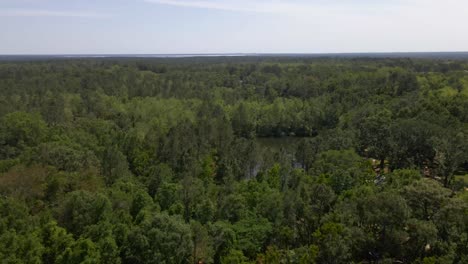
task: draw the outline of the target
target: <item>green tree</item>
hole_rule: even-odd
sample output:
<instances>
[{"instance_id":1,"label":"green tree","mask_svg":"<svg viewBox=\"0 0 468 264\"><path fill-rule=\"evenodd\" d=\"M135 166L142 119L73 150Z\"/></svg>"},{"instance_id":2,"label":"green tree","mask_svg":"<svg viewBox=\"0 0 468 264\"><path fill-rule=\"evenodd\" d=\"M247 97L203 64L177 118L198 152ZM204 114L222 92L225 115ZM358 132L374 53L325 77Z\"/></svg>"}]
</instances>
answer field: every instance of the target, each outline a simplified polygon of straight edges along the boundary
<instances>
[{"instance_id":1,"label":"green tree","mask_svg":"<svg viewBox=\"0 0 468 264\"><path fill-rule=\"evenodd\" d=\"M44 140L47 134L47 128L46 123L42 120L41 115L22 112L14 112L6 115L0 119L0 159L14 158L27 148L30 147L36 146Z\"/></svg>"},{"instance_id":2,"label":"green tree","mask_svg":"<svg viewBox=\"0 0 468 264\"><path fill-rule=\"evenodd\" d=\"M436 170L437 174L443 178L444 187L448 187L452 182L454 173L459 168L461 164L468 161L468 146L466 143L468 139L463 132L456 133L452 132L447 132L449 133L445 133L444 137L438 138L433 138L435 153L434 163L436 164Z\"/></svg>"},{"instance_id":3,"label":"green tree","mask_svg":"<svg viewBox=\"0 0 468 264\"><path fill-rule=\"evenodd\" d=\"M58 216L59 224L64 227L73 234L78 236L84 233L88 227L97 224L110 216L111 205L107 197L102 194L95 194L83 191L74 191L76 192L69 193L58 212Z\"/></svg>"},{"instance_id":4,"label":"green tree","mask_svg":"<svg viewBox=\"0 0 468 264\"><path fill-rule=\"evenodd\" d=\"M334 150L328 150L330 151L323 152L319 155L313 166L314 170L314 174L323 176L336 193L340 193L360 184L367 184L373 180L371 163L358 156L353 150L344 150L340 151Z\"/></svg>"},{"instance_id":5,"label":"green tree","mask_svg":"<svg viewBox=\"0 0 468 264\"><path fill-rule=\"evenodd\" d=\"M428 179L422 179L414 182L410 185L406 186L403 190L403 195L408 203L408 204L412 209L413 213L418 219L427 220L431 220L435 216L442 206L446 204L450 195L450 190L446 189L439 184L435 181Z\"/></svg>"},{"instance_id":6,"label":"green tree","mask_svg":"<svg viewBox=\"0 0 468 264\"><path fill-rule=\"evenodd\" d=\"M317 262L322 263L344 263L349 261L351 257L351 250L349 246L349 242L350 238L347 233L346 229L343 225L334 223L326 223L318 229L313 233L313 238L319 250L317 258Z\"/></svg>"},{"instance_id":7,"label":"green tree","mask_svg":"<svg viewBox=\"0 0 468 264\"><path fill-rule=\"evenodd\" d=\"M101 172L105 179L106 185L111 185L118 179L126 176L130 173L128 169L128 163L126 158L124 154L115 146L109 146L104 152L101 167Z\"/></svg>"},{"instance_id":8,"label":"green tree","mask_svg":"<svg viewBox=\"0 0 468 264\"><path fill-rule=\"evenodd\" d=\"M380 164L379 165L381 172L385 168L385 158L389 155L391 148L391 144L389 141L390 134L391 118L391 113L388 109L384 109L364 119L359 125L359 139L361 147L368 157L371 157L379 160Z\"/></svg>"},{"instance_id":9,"label":"green tree","mask_svg":"<svg viewBox=\"0 0 468 264\"><path fill-rule=\"evenodd\" d=\"M73 246L75 242L71 234L68 234L66 230L58 226L56 222L53 221L46 224L42 229L40 235L43 244L45 249L42 258L42 263L63 263L67 257L65 255Z\"/></svg>"},{"instance_id":10,"label":"green tree","mask_svg":"<svg viewBox=\"0 0 468 264\"><path fill-rule=\"evenodd\" d=\"M141 225L137 226L132 229L124 246L124 262L128 263L161 263L176 264L187 263L192 255L194 245L192 239L190 226L184 223L180 217L172 216L163 213L153 215L141 223Z\"/></svg>"},{"instance_id":11,"label":"green tree","mask_svg":"<svg viewBox=\"0 0 468 264\"><path fill-rule=\"evenodd\" d=\"M92 241L88 239L81 238L74 242L71 248L67 248L63 254L63 258L59 259L58 263L85 264L96 264L101 263L100 259L100 255L99 251L97 247Z\"/></svg>"}]
</instances>

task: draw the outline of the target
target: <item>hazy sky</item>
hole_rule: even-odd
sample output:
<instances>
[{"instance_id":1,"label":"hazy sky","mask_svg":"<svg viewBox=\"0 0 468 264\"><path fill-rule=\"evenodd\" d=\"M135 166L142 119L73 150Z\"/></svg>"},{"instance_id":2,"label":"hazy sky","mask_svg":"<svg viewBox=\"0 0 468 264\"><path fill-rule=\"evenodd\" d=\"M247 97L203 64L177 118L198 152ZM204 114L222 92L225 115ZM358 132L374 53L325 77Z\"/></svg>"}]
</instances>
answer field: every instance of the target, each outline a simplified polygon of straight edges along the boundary
<instances>
[{"instance_id":1,"label":"hazy sky","mask_svg":"<svg viewBox=\"0 0 468 264\"><path fill-rule=\"evenodd\" d=\"M313 53L336 52L387 52L410 51L468 51L468 0L239 0L0 0L0 54L67 54L190 53Z\"/></svg>"}]
</instances>

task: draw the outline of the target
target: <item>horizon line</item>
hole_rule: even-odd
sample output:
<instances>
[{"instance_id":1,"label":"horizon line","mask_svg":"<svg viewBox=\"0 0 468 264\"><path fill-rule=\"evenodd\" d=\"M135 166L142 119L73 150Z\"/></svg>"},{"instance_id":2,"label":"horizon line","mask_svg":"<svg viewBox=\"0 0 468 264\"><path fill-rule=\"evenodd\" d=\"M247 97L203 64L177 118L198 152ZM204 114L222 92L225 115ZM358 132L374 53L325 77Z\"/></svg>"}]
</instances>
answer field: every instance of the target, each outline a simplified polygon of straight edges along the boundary
<instances>
[{"instance_id":1,"label":"horizon line","mask_svg":"<svg viewBox=\"0 0 468 264\"><path fill-rule=\"evenodd\" d=\"M341 52L319 53L174 53L146 54L142 53L136 54L126 54L122 53L118 54L45 54L0 54L0 62L11 61L46 60L48 59L52 60L97 59L177 59L200 58L239 58L297 58L311 59L324 58L353 58L396 59L400 58L415 59L468 60L468 51L419 51L415 52Z\"/></svg>"},{"instance_id":2,"label":"horizon line","mask_svg":"<svg viewBox=\"0 0 468 264\"><path fill-rule=\"evenodd\" d=\"M468 50L447 51L441 50L443 51L350 51L314 52L188 52L172 53L174 52L166 53L14 53L10 54L0 53L0 56L66 56L101 55L163 55L212 55L233 54L252 55L261 54L259 55L268 54L280 54L278 55L287 54L313 54L311 55L320 54L366 54L399 53L468 53Z\"/></svg>"},{"instance_id":3,"label":"horizon line","mask_svg":"<svg viewBox=\"0 0 468 264\"><path fill-rule=\"evenodd\" d=\"M162 55L208 55L206 56L215 55L315 55L342 54L398 54L405 53L403 54L412 53L468 53L468 50L464 51L373 51L351 52L219 52L183 53L24 53L0 54L0 56L128 56L126 55L135 56L158 55L164 56Z\"/></svg>"}]
</instances>

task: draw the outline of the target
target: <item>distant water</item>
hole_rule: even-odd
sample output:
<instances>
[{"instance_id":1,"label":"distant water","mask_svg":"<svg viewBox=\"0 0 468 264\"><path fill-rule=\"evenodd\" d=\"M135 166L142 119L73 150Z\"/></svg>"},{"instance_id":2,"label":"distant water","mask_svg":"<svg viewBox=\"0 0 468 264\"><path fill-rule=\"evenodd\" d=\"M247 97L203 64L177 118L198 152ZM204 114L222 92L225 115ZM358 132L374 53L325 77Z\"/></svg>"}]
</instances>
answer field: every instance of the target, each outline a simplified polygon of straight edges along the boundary
<instances>
[{"instance_id":1,"label":"distant water","mask_svg":"<svg viewBox=\"0 0 468 264\"><path fill-rule=\"evenodd\" d=\"M40 55L36 54L24 55L0 55L0 61L21 60L64 59L108 58L183 58L206 57L277 57L308 58L416 58L439 59L468 59L468 52L399 52L395 53L221 53L199 54L62 54Z\"/></svg>"},{"instance_id":2,"label":"distant water","mask_svg":"<svg viewBox=\"0 0 468 264\"><path fill-rule=\"evenodd\" d=\"M201 57L223 57L246 56L252 56L255 54L223 54L218 54L119 54L97 55L54 55L55 57L72 58L180 58Z\"/></svg>"},{"instance_id":3,"label":"distant water","mask_svg":"<svg viewBox=\"0 0 468 264\"><path fill-rule=\"evenodd\" d=\"M253 56L257 56L257 54L231 53L224 54L218 53L220 54L63 54L41 55L32 54L30 55L0 55L0 60L11 60L44 59L75 59L98 58L181 58L204 57L232 57Z\"/></svg>"}]
</instances>

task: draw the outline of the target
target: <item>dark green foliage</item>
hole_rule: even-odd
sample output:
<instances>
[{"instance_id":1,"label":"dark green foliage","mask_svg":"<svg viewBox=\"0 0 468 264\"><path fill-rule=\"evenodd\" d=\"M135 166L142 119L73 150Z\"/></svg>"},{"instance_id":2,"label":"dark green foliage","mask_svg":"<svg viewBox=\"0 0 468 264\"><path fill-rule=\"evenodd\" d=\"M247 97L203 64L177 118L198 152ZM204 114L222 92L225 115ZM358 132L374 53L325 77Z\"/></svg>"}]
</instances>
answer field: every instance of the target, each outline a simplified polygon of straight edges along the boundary
<instances>
[{"instance_id":1,"label":"dark green foliage","mask_svg":"<svg viewBox=\"0 0 468 264\"><path fill-rule=\"evenodd\" d=\"M59 210L58 215L59 223L67 229L71 233L79 236L85 232L87 228L107 219L110 215L110 210L111 208L110 203L106 196L99 194L94 194L82 191L69 193L63 202L63 206Z\"/></svg>"},{"instance_id":2,"label":"dark green foliage","mask_svg":"<svg viewBox=\"0 0 468 264\"><path fill-rule=\"evenodd\" d=\"M46 125L40 115L21 112L13 112L2 117L0 121L0 158L4 159L13 158L17 156L28 147L36 146L43 141L46 135L47 131Z\"/></svg>"},{"instance_id":3,"label":"dark green foliage","mask_svg":"<svg viewBox=\"0 0 468 264\"><path fill-rule=\"evenodd\" d=\"M107 59L0 62L0 263L96 263L123 264L164 263L168 264L217 263L468 263L468 202L466 176L468 169L468 61L401 59L350 59L283 57L241 57L233 58L137 59Z\"/></svg>"}]
</instances>

